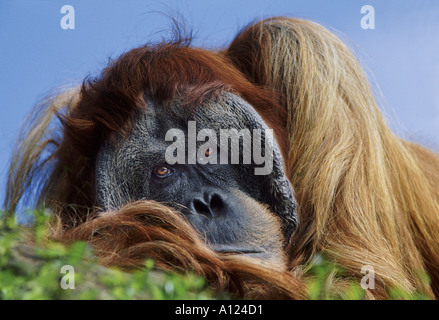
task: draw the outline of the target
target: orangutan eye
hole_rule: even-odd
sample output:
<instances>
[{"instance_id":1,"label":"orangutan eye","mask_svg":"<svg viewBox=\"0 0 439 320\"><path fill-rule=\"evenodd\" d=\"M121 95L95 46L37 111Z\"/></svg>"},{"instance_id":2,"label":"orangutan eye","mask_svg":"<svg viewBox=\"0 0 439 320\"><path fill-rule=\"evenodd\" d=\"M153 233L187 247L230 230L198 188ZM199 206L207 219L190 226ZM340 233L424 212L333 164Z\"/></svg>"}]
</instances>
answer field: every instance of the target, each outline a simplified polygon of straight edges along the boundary
<instances>
[{"instance_id":1,"label":"orangutan eye","mask_svg":"<svg viewBox=\"0 0 439 320\"><path fill-rule=\"evenodd\" d=\"M164 166L159 166L154 169L154 175L160 178L165 178L169 176L173 173L173 170L171 168Z\"/></svg>"}]
</instances>

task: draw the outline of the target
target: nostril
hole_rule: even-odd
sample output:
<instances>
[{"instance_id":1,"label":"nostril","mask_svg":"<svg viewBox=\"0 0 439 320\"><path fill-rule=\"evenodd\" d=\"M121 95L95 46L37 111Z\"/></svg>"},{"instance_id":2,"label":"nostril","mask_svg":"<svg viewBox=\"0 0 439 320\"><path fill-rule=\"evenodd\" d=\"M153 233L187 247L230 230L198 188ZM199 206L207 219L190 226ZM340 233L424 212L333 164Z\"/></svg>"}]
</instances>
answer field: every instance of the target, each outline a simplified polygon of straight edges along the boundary
<instances>
[{"instance_id":1,"label":"nostril","mask_svg":"<svg viewBox=\"0 0 439 320\"><path fill-rule=\"evenodd\" d=\"M193 209L197 214L201 214L206 216L210 216L211 214L209 207L204 201L197 199L193 199L192 203Z\"/></svg>"},{"instance_id":2,"label":"nostril","mask_svg":"<svg viewBox=\"0 0 439 320\"><path fill-rule=\"evenodd\" d=\"M212 195L210 199L210 207L212 211L217 211L222 209L224 205L223 198L222 200L221 196L216 193Z\"/></svg>"}]
</instances>

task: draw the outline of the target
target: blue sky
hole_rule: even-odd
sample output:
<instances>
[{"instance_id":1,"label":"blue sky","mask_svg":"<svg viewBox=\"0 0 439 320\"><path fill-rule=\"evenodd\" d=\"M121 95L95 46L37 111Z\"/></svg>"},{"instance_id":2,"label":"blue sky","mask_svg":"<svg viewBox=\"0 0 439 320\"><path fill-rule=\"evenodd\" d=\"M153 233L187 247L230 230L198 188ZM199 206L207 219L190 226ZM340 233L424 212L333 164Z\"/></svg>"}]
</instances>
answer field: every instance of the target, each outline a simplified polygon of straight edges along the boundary
<instances>
[{"instance_id":1,"label":"blue sky","mask_svg":"<svg viewBox=\"0 0 439 320\"><path fill-rule=\"evenodd\" d=\"M358 55L371 80L376 81L375 87L380 89L379 102L393 130L403 137L439 150L439 0L381 0L377 1L355 0L273 0L241 1L237 0L207 1L174 0L163 1L117 0L85 0L79 1L61 0L0 0L0 183L5 184L8 161L22 122L35 103L61 84L80 82L86 75L95 75L113 58L125 51L149 41L157 41L169 34L170 20L167 15L177 12L184 17L196 34L195 45L210 48L219 48L229 44L238 30L254 19L277 15L301 17L314 20L334 30L346 40ZM363 30L359 24L363 16L360 12L362 5L372 5L375 10L375 30ZM75 8L75 30L65 30L61 28L61 6L69 4ZM0 201L3 202L4 193L0 190Z\"/></svg>"}]
</instances>

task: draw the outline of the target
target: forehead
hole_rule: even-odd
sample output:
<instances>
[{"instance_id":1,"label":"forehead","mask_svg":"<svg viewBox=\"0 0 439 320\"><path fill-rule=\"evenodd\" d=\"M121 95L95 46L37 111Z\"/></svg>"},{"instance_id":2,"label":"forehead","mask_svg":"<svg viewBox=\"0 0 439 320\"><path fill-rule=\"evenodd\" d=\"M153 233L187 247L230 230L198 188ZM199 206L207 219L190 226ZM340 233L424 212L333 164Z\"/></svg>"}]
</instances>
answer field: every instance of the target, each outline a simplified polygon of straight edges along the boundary
<instances>
[{"instance_id":1,"label":"forehead","mask_svg":"<svg viewBox=\"0 0 439 320\"><path fill-rule=\"evenodd\" d=\"M217 130L224 129L265 128L266 126L262 119L250 105L240 97L233 93L225 92L213 98L208 100L196 106L187 107L182 103L181 99L175 99L164 105L159 105L147 100L145 108L137 111L130 134L127 141L131 140L135 137L146 137L150 140L148 144L152 146L157 144L157 141L151 141L151 139L165 141L166 132L171 129L177 129L187 132L188 128L188 121L195 121L198 131L202 129L210 129Z\"/></svg>"}]
</instances>

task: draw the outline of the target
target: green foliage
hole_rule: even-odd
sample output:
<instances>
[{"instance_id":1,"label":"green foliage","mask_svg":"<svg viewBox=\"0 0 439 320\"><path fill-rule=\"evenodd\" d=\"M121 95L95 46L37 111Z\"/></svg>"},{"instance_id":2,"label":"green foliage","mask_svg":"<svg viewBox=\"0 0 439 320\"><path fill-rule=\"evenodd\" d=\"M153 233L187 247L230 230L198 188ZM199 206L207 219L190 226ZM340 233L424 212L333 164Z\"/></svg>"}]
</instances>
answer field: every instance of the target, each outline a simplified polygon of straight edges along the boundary
<instances>
[{"instance_id":1,"label":"green foliage","mask_svg":"<svg viewBox=\"0 0 439 320\"><path fill-rule=\"evenodd\" d=\"M211 299L215 296L212 291L208 288L204 278L191 274L183 275L161 272L154 270L154 261L147 260L143 269L132 273L128 273L112 268L105 268L96 264L92 251L85 242L77 242L70 246L65 245L47 239L47 215L42 211L36 211L34 215L34 225L32 230L22 226L17 226L13 219L4 219L0 211L0 300L21 299L29 300L62 299L87 300L98 299ZM73 266L72 270L62 272L62 266ZM26 245L30 240L33 245ZM61 288L65 284L66 289Z\"/></svg>"},{"instance_id":2,"label":"green foliage","mask_svg":"<svg viewBox=\"0 0 439 320\"><path fill-rule=\"evenodd\" d=\"M389 295L391 299L400 300L430 300L432 299L424 294L425 293L419 292L408 292L400 288L393 288L389 291ZM422 282L426 284L430 284L431 280L429 276L424 272L417 272L417 276Z\"/></svg>"},{"instance_id":3,"label":"green foliage","mask_svg":"<svg viewBox=\"0 0 439 320\"><path fill-rule=\"evenodd\" d=\"M315 256L313 263L309 266L307 286L308 290L308 298L312 300L363 300L365 295L365 290L362 289L358 281L346 281L344 287L334 291L334 281L338 278L347 278L343 269L335 265L327 259L323 255Z\"/></svg>"},{"instance_id":4,"label":"green foliage","mask_svg":"<svg viewBox=\"0 0 439 320\"><path fill-rule=\"evenodd\" d=\"M41 210L32 213L34 225L31 229L16 224L13 218L4 219L4 215L0 210L0 300L17 299L35 300L50 299L72 299L76 300L109 299L125 300L130 299L197 299L228 298L227 294L217 295L209 289L204 278L190 273L185 275L154 270L154 261L146 260L144 266L141 270L129 273L116 269L103 267L97 264L92 251L85 242L77 242L69 246L47 239L48 214ZM316 257L311 265L306 266L308 298L312 300L332 300L337 299L358 300L364 299L365 293L357 279L349 281L345 271L321 255ZM429 299L423 293L408 293L398 288L392 288L389 293L391 299ZM419 278L425 283L430 283L430 278L424 273L419 273ZM63 266L72 266L74 270L62 271ZM338 288L336 284L339 278L345 279ZM74 281L71 276L74 271Z\"/></svg>"},{"instance_id":5,"label":"green foliage","mask_svg":"<svg viewBox=\"0 0 439 320\"><path fill-rule=\"evenodd\" d=\"M307 278L308 298L312 300L364 300L366 292L362 287L357 278L349 280L349 276L345 270L327 259L324 255L317 255L312 264L308 265ZM421 292L408 292L400 288L391 288L388 292L390 300L429 300L430 298ZM418 272L418 276L421 281L426 284L430 284L430 278L425 272ZM338 280L343 279L343 281Z\"/></svg>"}]
</instances>

